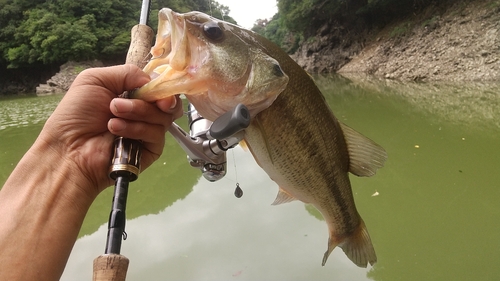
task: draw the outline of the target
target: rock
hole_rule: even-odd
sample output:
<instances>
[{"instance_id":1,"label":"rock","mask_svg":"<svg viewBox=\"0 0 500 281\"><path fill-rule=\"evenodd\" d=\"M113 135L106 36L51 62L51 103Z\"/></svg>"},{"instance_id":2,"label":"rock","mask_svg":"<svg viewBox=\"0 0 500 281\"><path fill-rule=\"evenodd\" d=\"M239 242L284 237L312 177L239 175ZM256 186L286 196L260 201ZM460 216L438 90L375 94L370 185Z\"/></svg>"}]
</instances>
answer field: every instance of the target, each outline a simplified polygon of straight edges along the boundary
<instances>
[{"instance_id":1,"label":"rock","mask_svg":"<svg viewBox=\"0 0 500 281\"><path fill-rule=\"evenodd\" d=\"M492 3L487 0L476 0L474 1L460 1L449 6L438 9L432 5L422 12L405 19L410 29L405 35L395 36L390 34L402 24L395 22L379 30L360 31L343 29L337 26L321 27L321 33L307 40L291 57L308 72L336 71L343 73L360 72L390 79L428 81L461 81L500 80L500 13L492 11ZM500 10L500 5L496 4L497 10Z\"/></svg>"},{"instance_id":2,"label":"rock","mask_svg":"<svg viewBox=\"0 0 500 281\"><path fill-rule=\"evenodd\" d=\"M493 14L488 17L482 16L489 13L488 1L472 1L465 7L457 4L448 8L438 16L432 16L436 23L436 28L431 33L419 24L427 19L416 16L414 20L412 35L399 40L388 37L378 44L391 48L391 52L383 53L379 52L364 60L370 61L376 67L375 71L371 70L376 76L382 76L386 73L392 73L396 79L404 80L445 81L455 81L498 80L500 76L500 64L496 59L500 57L500 34L496 27L500 19L500 14ZM357 64L357 60L353 59L351 68L363 71L363 65ZM410 46L418 50L412 55L402 52ZM402 68L395 68L393 64L386 64L385 61L398 61ZM455 10L463 8L462 17L457 17Z\"/></svg>"},{"instance_id":3,"label":"rock","mask_svg":"<svg viewBox=\"0 0 500 281\"><path fill-rule=\"evenodd\" d=\"M71 84L79 73L84 70L88 68L96 67L100 67L104 66L102 62L95 60L94 61L76 62L71 61L64 64L60 66L60 71L53 76L48 80L46 84L40 84L36 89L36 96L43 96L57 94L62 94L66 92L69 88Z\"/></svg>"},{"instance_id":4,"label":"rock","mask_svg":"<svg viewBox=\"0 0 500 281\"><path fill-rule=\"evenodd\" d=\"M44 96L56 94L55 89L56 91L56 88L47 84L41 84L37 87L36 88L36 95L39 96Z\"/></svg>"}]
</instances>

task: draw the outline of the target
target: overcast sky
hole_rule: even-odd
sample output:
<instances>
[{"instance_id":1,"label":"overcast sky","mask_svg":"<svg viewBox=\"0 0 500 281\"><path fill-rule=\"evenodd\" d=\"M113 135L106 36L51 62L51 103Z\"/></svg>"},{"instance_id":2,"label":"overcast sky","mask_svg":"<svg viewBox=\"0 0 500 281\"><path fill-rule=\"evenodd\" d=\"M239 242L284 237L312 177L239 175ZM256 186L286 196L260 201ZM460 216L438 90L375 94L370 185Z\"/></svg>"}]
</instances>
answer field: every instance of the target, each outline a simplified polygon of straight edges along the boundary
<instances>
[{"instance_id":1,"label":"overcast sky","mask_svg":"<svg viewBox=\"0 0 500 281\"><path fill-rule=\"evenodd\" d=\"M274 0L253 0L249 1L235 0L216 0L217 2L230 8L230 12L229 15L235 19L238 24L246 28L252 28L254 23L257 19L261 19L270 18L277 12L276 1Z\"/></svg>"}]
</instances>

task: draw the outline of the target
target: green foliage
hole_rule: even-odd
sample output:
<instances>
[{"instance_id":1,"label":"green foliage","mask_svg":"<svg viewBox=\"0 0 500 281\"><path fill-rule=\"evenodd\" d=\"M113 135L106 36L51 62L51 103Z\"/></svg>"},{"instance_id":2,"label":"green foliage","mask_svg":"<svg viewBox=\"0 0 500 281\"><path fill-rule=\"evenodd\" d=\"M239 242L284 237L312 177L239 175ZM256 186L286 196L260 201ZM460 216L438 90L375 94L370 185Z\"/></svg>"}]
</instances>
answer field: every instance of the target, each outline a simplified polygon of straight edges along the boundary
<instances>
[{"instance_id":1,"label":"green foliage","mask_svg":"<svg viewBox=\"0 0 500 281\"><path fill-rule=\"evenodd\" d=\"M56 14L44 9L34 9L25 12L26 20L17 28L17 32L14 37L18 41L23 43L19 46L8 49L7 54L8 61L11 61L10 67L16 67L18 63L23 62L32 63L39 61L46 63L56 62L61 58L66 58L72 60L77 60L88 59L95 55L95 46L98 39L92 32L95 28L96 22L94 16L88 14L72 22L62 21Z\"/></svg>"},{"instance_id":2,"label":"green foliage","mask_svg":"<svg viewBox=\"0 0 500 281\"><path fill-rule=\"evenodd\" d=\"M428 26L435 25L439 18L440 17L434 16L422 22L421 26L423 27Z\"/></svg>"},{"instance_id":3,"label":"green foliage","mask_svg":"<svg viewBox=\"0 0 500 281\"><path fill-rule=\"evenodd\" d=\"M0 64L12 68L40 64L64 63L69 60L83 60L94 59L113 60L119 58L124 58L130 43L130 29L138 23L142 1L134 0L87 0L83 1L67 0L0 0L0 47ZM151 19L149 25L156 28L158 10L164 7L168 7L178 12L197 10L211 14L226 21L235 22L229 15L229 8L211 0L153 0L151 4Z\"/></svg>"},{"instance_id":4,"label":"green foliage","mask_svg":"<svg viewBox=\"0 0 500 281\"><path fill-rule=\"evenodd\" d=\"M86 69L82 66L78 65L74 67L74 74L78 74L84 70Z\"/></svg>"},{"instance_id":5,"label":"green foliage","mask_svg":"<svg viewBox=\"0 0 500 281\"><path fill-rule=\"evenodd\" d=\"M292 53L303 40L317 35L318 30L323 30L328 33L328 29L323 29L323 25L335 26L339 26L348 30L353 30L361 26L383 26L392 21L404 19L409 15L432 4L436 4L436 1L430 0L277 0L279 18L273 18L270 22L259 21L254 25L253 30L277 43L284 49ZM408 22L395 27L391 34L394 37L401 36L409 32L412 27ZM437 20L437 17L428 23L432 25ZM445 2L452 2L455 0L442 0ZM495 3L500 3L499 0L494 0Z\"/></svg>"},{"instance_id":6,"label":"green foliage","mask_svg":"<svg viewBox=\"0 0 500 281\"><path fill-rule=\"evenodd\" d=\"M360 16L366 18L369 22L381 25L385 24L396 19L401 19L414 12L415 11L427 6L433 2L433 0L368 0L367 4L365 5L356 12Z\"/></svg>"},{"instance_id":7,"label":"green foliage","mask_svg":"<svg viewBox=\"0 0 500 281\"><path fill-rule=\"evenodd\" d=\"M314 34L317 29L326 23L333 24L341 22L357 20L356 18L356 11L368 5L368 0L282 0L277 0L277 3L279 11L282 15L282 25L292 32L296 33L300 33L306 36Z\"/></svg>"},{"instance_id":8,"label":"green foliage","mask_svg":"<svg viewBox=\"0 0 500 281\"><path fill-rule=\"evenodd\" d=\"M494 0L489 3L489 7L493 9L496 9L500 7L500 0Z\"/></svg>"},{"instance_id":9,"label":"green foliage","mask_svg":"<svg viewBox=\"0 0 500 281\"><path fill-rule=\"evenodd\" d=\"M393 28L389 35L391 38L400 37L406 35L411 30L412 26L413 25L409 22L404 22Z\"/></svg>"},{"instance_id":10,"label":"green foliage","mask_svg":"<svg viewBox=\"0 0 500 281\"><path fill-rule=\"evenodd\" d=\"M287 52L292 53L298 49L299 45L303 38L300 34L295 34L290 31L283 24L280 15L282 14L278 12L271 20L263 19L257 20L252 29L254 32L258 33L263 36L270 40L279 46Z\"/></svg>"},{"instance_id":11,"label":"green foliage","mask_svg":"<svg viewBox=\"0 0 500 281\"><path fill-rule=\"evenodd\" d=\"M315 35L316 31L324 24L337 22L349 15L351 10L355 10L359 7L367 4L367 0L331 0L327 1L323 0L277 0L278 12L270 21L264 20L257 21L252 30L262 35L281 46L286 51L292 53L298 48L303 39Z\"/></svg>"},{"instance_id":12,"label":"green foliage","mask_svg":"<svg viewBox=\"0 0 500 281\"><path fill-rule=\"evenodd\" d=\"M13 68L38 64L64 63L68 60L83 60L90 59L113 60L124 58L130 42L130 30L138 21L142 2L138 0L0 0L0 65ZM365 22L383 24L395 19L404 17L415 10L429 4L433 0L276 0L279 12L270 20L258 21L253 30L268 38L290 52L295 51L303 40L312 36L325 24L354 25L361 20ZM149 25L156 29L158 20L157 15L161 8L168 7L177 12L200 11L229 22L236 23L229 15L229 8L213 0L152 0ZM408 31L409 27L404 25L394 28L393 35L398 36ZM491 5L498 5L499 0L494 0Z\"/></svg>"},{"instance_id":13,"label":"green foliage","mask_svg":"<svg viewBox=\"0 0 500 281\"><path fill-rule=\"evenodd\" d=\"M293 32L302 31L309 22L312 17L313 9L315 0L278 0L278 8L283 15L283 22L286 28Z\"/></svg>"}]
</instances>

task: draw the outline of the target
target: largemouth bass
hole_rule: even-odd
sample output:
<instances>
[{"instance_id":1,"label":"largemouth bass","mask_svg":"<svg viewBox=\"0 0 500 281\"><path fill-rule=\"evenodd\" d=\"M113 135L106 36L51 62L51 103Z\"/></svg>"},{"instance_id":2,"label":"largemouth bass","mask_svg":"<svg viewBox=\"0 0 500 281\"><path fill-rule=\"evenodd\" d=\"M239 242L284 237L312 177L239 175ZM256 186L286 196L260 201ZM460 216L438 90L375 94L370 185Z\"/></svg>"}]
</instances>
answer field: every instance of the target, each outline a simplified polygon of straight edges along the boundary
<instances>
[{"instance_id":1,"label":"largemouth bass","mask_svg":"<svg viewBox=\"0 0 500 281\"><path fill-rule=\"evenodd\" d=\"M383 148L337 120L311 77L283 51L273 43L253 32L198 12L179 14L166 8L159 11L159 26L155 44L152 49L152 58L144 70L152 76L153 80L133 93L131 97L152 101L183 92L201 115L212 121L239 103L243 103L249 108L252 120L250 125L245 131L245 141L256 161L279 186L279 192L273 204L277 205L297 199L313 205L320 211L328 225L329 235L327 250L323 256L322 265L326 263L328 257L335 247L339 246L354 263L361 267L374 264L377 259L367 228L356 209L349 179L348 172L361 176L372 176L385 162L387 155Z\"/></svg>"}]
</instances>

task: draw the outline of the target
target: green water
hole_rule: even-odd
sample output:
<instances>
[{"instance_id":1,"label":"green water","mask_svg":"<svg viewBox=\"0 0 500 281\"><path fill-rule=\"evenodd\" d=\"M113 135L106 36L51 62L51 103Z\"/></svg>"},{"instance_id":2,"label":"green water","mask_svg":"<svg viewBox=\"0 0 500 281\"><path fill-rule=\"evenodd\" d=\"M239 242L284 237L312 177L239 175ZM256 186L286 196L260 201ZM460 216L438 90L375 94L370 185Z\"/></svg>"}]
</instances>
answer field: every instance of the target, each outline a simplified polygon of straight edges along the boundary
<instances>
[{"instance_id":1,"label":"green water","mask_svg":"<svg viewBox=\"0 0 500 281\"><path fill-rule=\"evenodd\" d=\"M270 207L278 188L255 163L250 154L238 148L228 154L228 175L220 182L210 183L200 177L199 172L189 166L182 151L169 135L162 158L131 185L127 208L127 240L123 242L122 253L130 259L127 280L438 280L496 280L500 274L497 263L500 259L500 172L500 85L482 84L447 85L441 84L403 84L390 81L379 81L357 77L349 79L334 76L316 78L334 112L339 119L382 145L390 155L386 165L372 178L351 177L357 206L369 229L379 260L373 268L361 269L352 264L340 249L334 250L325 267L321 267L321 259L327 244L327 227L312 208L299 202ZM0 185L4 181L19 159L36 137L46 119L61 97L0 99ZM87 216L63 276L62 280L91 280L92 260L104 251L112 189L109 188L98 197ZM233 194L237 181L245 194L238 200Z\"/></svg>"}]
</instances>

